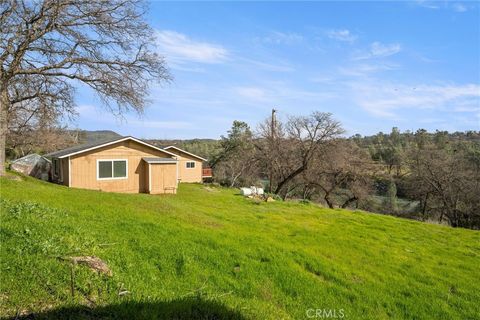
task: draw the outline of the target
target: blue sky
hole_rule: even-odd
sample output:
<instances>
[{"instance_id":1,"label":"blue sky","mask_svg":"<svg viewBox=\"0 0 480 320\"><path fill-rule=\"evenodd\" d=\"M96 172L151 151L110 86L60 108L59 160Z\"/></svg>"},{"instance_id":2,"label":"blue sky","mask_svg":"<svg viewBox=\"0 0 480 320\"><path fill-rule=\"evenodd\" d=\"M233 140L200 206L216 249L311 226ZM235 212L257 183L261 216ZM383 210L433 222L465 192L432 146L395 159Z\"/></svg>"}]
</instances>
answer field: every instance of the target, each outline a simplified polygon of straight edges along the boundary
<instances>
[{"instance_id":1,"label":"blue sky","mask_svg":"<svg viewBox=\"0 0 480 320\"><path fill-rule=\"evenodd\" d=\"M72 126L90 130L111 129L121 134L147 138L217 138L228 130L233 120L244 120L254 128L276 107L283 118L293 114L307 114L315 110L330 112L341 121L349 136L357 133L368 135L380 131L389 132L394 125L403 130L480 130L480 7L478 2L428 2L356 2L152 2L148 18L157 35L157 51L165 57L174 79L173 83L152 87L150 103L143 117L128 113L123 119L116 119L102 110L99 100L84 88L79 89L77 102L79 117Z\"/></svg>"}]
</instances>

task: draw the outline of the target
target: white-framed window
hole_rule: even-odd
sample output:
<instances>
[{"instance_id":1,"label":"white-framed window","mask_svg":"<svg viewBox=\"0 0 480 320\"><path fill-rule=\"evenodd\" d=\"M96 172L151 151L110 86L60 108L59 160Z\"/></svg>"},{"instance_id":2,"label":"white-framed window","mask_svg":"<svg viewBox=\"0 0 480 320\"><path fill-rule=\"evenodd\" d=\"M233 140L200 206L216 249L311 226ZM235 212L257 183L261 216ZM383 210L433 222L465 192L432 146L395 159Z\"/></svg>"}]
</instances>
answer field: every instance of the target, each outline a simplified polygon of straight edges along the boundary
<instances>
[{"instance_id":1,"label":"white-framed window","mask_svg":"<svg viewBox=\"0 0 480 320\"><path fill-rule=\"evenodd\" d=\"M102 159L97 161L97 180L123 179L128 179L128 159Z\"/></svg>"},{"instance_id":2,"label":"white-framed window","mask_svg":"<svg viewBox=\"0 0 480 320\"><path fill-rule=\"evenodd\" d=\"M189 169L195 168L195 162L191 161L187 162L186 163L186 168L191 168Z\"/></svg>"}]
</instances>

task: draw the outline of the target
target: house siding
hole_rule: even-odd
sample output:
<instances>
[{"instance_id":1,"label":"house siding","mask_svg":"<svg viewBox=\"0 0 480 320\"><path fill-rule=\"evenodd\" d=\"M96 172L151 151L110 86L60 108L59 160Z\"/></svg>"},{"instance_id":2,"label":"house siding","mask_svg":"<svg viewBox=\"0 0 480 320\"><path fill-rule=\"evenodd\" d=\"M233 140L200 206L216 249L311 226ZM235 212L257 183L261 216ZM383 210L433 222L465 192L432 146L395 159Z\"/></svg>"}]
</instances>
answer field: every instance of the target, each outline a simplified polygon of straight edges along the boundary
<instances>
[{"instance_id":1,"label":"house siding","mask_svg":"<svg viewBox=\"0 0 480 320\"><path fill-rule=\"evenodd\" d=\"M173 148L167 150L177 155L179 170L179 182L196 183L202 183L202 170L203 162L197 158L191 156L187 154ZM195 168L187 168L186 165L187 162L191 162L195 162Z\"/></svg>"},{"instance_id":2,"label":"house siding","mask_svg":"<svg viewBox=\"0 0 480 320\"><path fill-rule=\"evenodd\" d=\"M60 183L66 186L69 186L69 180L70 176L69 171L70 170L69 165L69 159L67 158L63 158L65 159L58 159L60 160L61 174L60 172L61 181Z\"/></svg>"},{"instance_id":3,"label":"house siding","mask_svg":"<svg viewBox=\"0 0 480 320\"><path fill-rule=\"evenodd\" d=\"M98 190L110 192L122 192L129 193L148 192L148 180L146 176L148 165L141 159L144 157L166 157L171 158L172 156L159 150L153 149L131 140L128 140L100 148L70 157L71 180L70 187ZM126 159L128 162L127 175L127 179L119 179L97 180L97 160L103 159ZM152 183L155 178L152 177ZM176 177L176 173L173 177Z\"/></svg>"},{"instance_id":4,"label":"house siding","mask_svg":"<svg viewBox=\"0 0 480 320\"><path fill-rule=\"evenodd\" d=\"M149 171L150 169L149 177L147 177L147 182L150 176L151 177L150 190L150 194L172 193L176 193L177 185L177 163L165 164L156 164L154 163L149 165Z\"/></svg>"}]
</instances>

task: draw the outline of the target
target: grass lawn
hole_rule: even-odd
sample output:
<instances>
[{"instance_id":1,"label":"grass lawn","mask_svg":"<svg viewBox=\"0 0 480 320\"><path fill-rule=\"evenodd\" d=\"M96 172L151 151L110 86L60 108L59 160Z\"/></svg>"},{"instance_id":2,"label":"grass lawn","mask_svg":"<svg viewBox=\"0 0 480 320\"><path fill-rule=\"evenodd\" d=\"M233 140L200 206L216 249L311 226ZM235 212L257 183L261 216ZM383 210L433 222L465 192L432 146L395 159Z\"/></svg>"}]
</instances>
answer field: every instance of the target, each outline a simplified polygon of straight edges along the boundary
<instances>
[{"instance_id":1,"label":"grass lawn","mask_svg":"<svg viewBox=\"0 0 480 320\"><path fill-rule=\"evenodd\" d=\"M182 184L176 196L152 196L144 194L119 194L71 189L27 178L18 181L1 178L0 316L5 318L35 313L37 317L62 318L68 314L70 318L123 318L282 319L303 319L315 314L308 309L330 310L349 319L475 319L480 317L480 232L422 223L391 217L355 211L323 209L315 205L285 202L257 203L239 196L237 190ZM85 255L97 256L105 261L113 272L111 277L95 273L82 264L73 268L75 281L71 282L72 264L60 258Z\"/></svg>"}]
</instances>

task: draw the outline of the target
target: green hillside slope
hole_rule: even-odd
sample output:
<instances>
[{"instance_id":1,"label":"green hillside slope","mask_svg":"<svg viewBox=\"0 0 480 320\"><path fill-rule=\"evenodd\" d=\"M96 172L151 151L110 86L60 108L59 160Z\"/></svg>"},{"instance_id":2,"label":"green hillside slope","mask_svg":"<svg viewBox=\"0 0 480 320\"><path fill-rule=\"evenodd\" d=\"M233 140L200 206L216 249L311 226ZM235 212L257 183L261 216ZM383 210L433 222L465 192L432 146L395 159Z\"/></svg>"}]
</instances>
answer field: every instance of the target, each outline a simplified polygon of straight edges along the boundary
<instances>
[{"instance_id":1,"label":"green hillside slope","mask_svg":"<svg viewBox=\"0 0 480 320\"><path fill-rule=\"evenodd\" d=\"M0 316L5 317L35 313L41 317L59 318L69 314L71 318L181 318L224 319L304 319L318 312L331 312L348 319L475 319L480 315L480 232L456 229L367 213L325 209L309 204L270 202L255 203L238 195L236 190L207 187L199 185L182 185L177 196L125 195L73 189L25 178L21 181L1 178L1 207ZM105 260L112 272L112 276L97 274L81 264L73 268L67 259L73 256L95 256Z\"/></svg>"}]
</instances>

